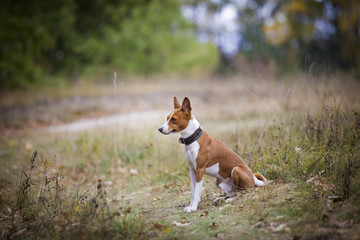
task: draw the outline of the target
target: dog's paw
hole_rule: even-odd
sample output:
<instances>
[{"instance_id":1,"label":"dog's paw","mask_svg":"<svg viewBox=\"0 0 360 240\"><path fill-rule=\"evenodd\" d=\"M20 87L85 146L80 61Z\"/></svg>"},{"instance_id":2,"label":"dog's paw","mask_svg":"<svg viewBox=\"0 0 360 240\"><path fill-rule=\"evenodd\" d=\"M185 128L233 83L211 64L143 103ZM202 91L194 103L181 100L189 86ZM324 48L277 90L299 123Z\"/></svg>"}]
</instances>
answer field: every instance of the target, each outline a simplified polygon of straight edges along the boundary
<instances>
[{"instance_id":1,"label":"dog's paw","mask_svg":"<svg viewBox=\"0 0 360 240\"><path fill-rule=\"evenodd\" d=\"M189 205L189 206L184 208L184 211L189 213L197 210L197 207L195 207L191 205Z\"/></svg>"},{"instance_id":2,"label":"dog's paw","mask_svg":"<svg viewBox=\"0 0 360 240\"><path fill-rule=\"evenodd\" d=\"M227 203L233 202L232 201L236 198L234 197L230 198L232 197L229 198L224 201Z\"/></svg>"},{"instance_id":3,"label":"dog's paw","mask_svg":"<svg viewBox=\"0 0 360 240\"><path fill-rule=\"evenodd\" d=\"M216 198L213 202L215 203L219 203L225 200L227 197L226 196L224 197L220 197Z\"/></svg>"}]
</instances>

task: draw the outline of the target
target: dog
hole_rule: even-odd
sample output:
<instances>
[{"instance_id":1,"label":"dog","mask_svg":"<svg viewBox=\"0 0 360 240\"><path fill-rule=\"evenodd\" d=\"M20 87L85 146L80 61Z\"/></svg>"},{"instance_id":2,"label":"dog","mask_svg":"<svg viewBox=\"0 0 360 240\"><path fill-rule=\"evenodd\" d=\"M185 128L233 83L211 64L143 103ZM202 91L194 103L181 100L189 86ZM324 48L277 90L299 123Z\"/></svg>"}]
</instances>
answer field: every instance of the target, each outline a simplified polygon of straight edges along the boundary
<instances>
[{"instance_id":1,"label":"dog","mask_svg":"<svg viewBox=\"0 0 360 240\"><path fill-rule=\"evenodd\" d=\"M189 213L197 210L201 195L204 174L215 177L215 184L225 193L229 195L228 197L221 197L216 199L215 202L222 198L227 198L226 202L231 202L236 196L237 190L249 189L258 186L265 186L267 183L267 179L259 173L253 173L241 157L224 144L208 134L202 128L199 123L191 112L191 107L190 100L185 96L181 106L175 96L174 99L174 110L167 116L167 120L158 130L163 134L167 135L169 134L180 133L179 142L185 145L184 150L184 154L190 170L191 186L191 201L189 206L185 207L184 211Z\"/></svg>"}]
</instances>

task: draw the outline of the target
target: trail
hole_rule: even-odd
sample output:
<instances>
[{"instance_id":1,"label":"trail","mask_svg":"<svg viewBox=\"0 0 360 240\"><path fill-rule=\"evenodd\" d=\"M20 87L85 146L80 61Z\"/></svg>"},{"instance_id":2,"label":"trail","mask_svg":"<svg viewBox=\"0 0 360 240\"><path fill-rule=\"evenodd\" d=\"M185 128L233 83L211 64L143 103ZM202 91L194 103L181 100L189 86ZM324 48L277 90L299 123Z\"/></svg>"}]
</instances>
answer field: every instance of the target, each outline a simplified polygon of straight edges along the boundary
<instances>
[{"instance_id":1,"label":"trail","mask_svg":"<svg viewBox=\"0 0 360 240\"><path fill-rule=\"evenodd\" d=\"M139 111L127 113L117 114L96 118L90 118L79 120L69 123L47 127L41 129L41 130L52 133L74 133L83 131L110 127L114 126L131 129L139 127L144 128L155 128L162 125L168 113L168 110L152 110L150 111ZM268 120L262 119L258 119L254 121L243 121L239 122L233 121L229 121L222 123L210 121L201 121L203 122L202 126L210 132L215 133L219 132L234 131L237 129L250 128L262 127L268 123Z\"/></svg>"},{"instance_id":2,"label":"trail","mask_svg":"<svg viewBox=\"0 0 360 240\"><path fill-rule=\"evenodd\" d=\"M128 128L133 128L137 126L153 126L156 122L160 126L161 121L166 115L166 110L154 110L152 111L140 111L120 114L116 114L103 117L95 118L91 118L80 120L75 121L70 123L60 125L47 127L43 128L42 130L52 133L71 132L77 132L99 128L112 127L110 126L119 125Z\"/></svg>"}]
</instances>

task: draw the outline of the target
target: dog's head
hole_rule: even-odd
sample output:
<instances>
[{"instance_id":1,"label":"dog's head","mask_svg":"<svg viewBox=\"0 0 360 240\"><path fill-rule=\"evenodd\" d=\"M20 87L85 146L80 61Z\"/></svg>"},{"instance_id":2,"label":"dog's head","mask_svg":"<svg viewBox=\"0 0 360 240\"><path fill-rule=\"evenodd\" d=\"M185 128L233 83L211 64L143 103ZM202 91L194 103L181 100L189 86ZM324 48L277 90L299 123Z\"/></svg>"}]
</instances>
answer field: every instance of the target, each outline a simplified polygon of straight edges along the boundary
<instances>
[{"instance_id":1,"label":"dog's head","mask_svg":"<svg viewBox=\"0 0 360 240\"><path fill-rule=\"evenodd\" d=\"M171 133L174 133L179 132L186 128L191 118L191 107L189 99L186 96L184 99L182 105L180 105L176 97L174 97L174 111L173 111L167 116L167 120L158 130L162 133L167 135Z\"/></svg>"}]
</instances>

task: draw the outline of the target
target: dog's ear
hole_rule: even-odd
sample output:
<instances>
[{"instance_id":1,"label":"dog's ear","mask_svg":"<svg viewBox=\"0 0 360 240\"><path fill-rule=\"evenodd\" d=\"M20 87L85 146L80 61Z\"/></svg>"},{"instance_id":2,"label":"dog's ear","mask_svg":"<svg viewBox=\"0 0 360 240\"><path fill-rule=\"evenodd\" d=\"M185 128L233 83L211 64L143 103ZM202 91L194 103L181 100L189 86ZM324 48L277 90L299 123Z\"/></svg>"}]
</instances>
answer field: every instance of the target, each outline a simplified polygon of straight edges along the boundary
<instances>
[{"instance_id":1,"label":"dog's ear","mask_svg":"<svg viewBox=\"0 0 360 240\"><path fill-rule=\"evenodd\" d=\"M182 104L181 110L187 113L191 113L191 107L190 100L186 97L185 97Z\"/></svg>"},{"instance_id":2,"label":"dog's ear","mask_svg":"<svg viewBox=\"0 0 360 240\"><path fill-rule=\"evenodd\" d=\"M178 98L174 97L174 109L180 109L181 108L180 104L177 99Z\"/></svg>"}]
</instances>

